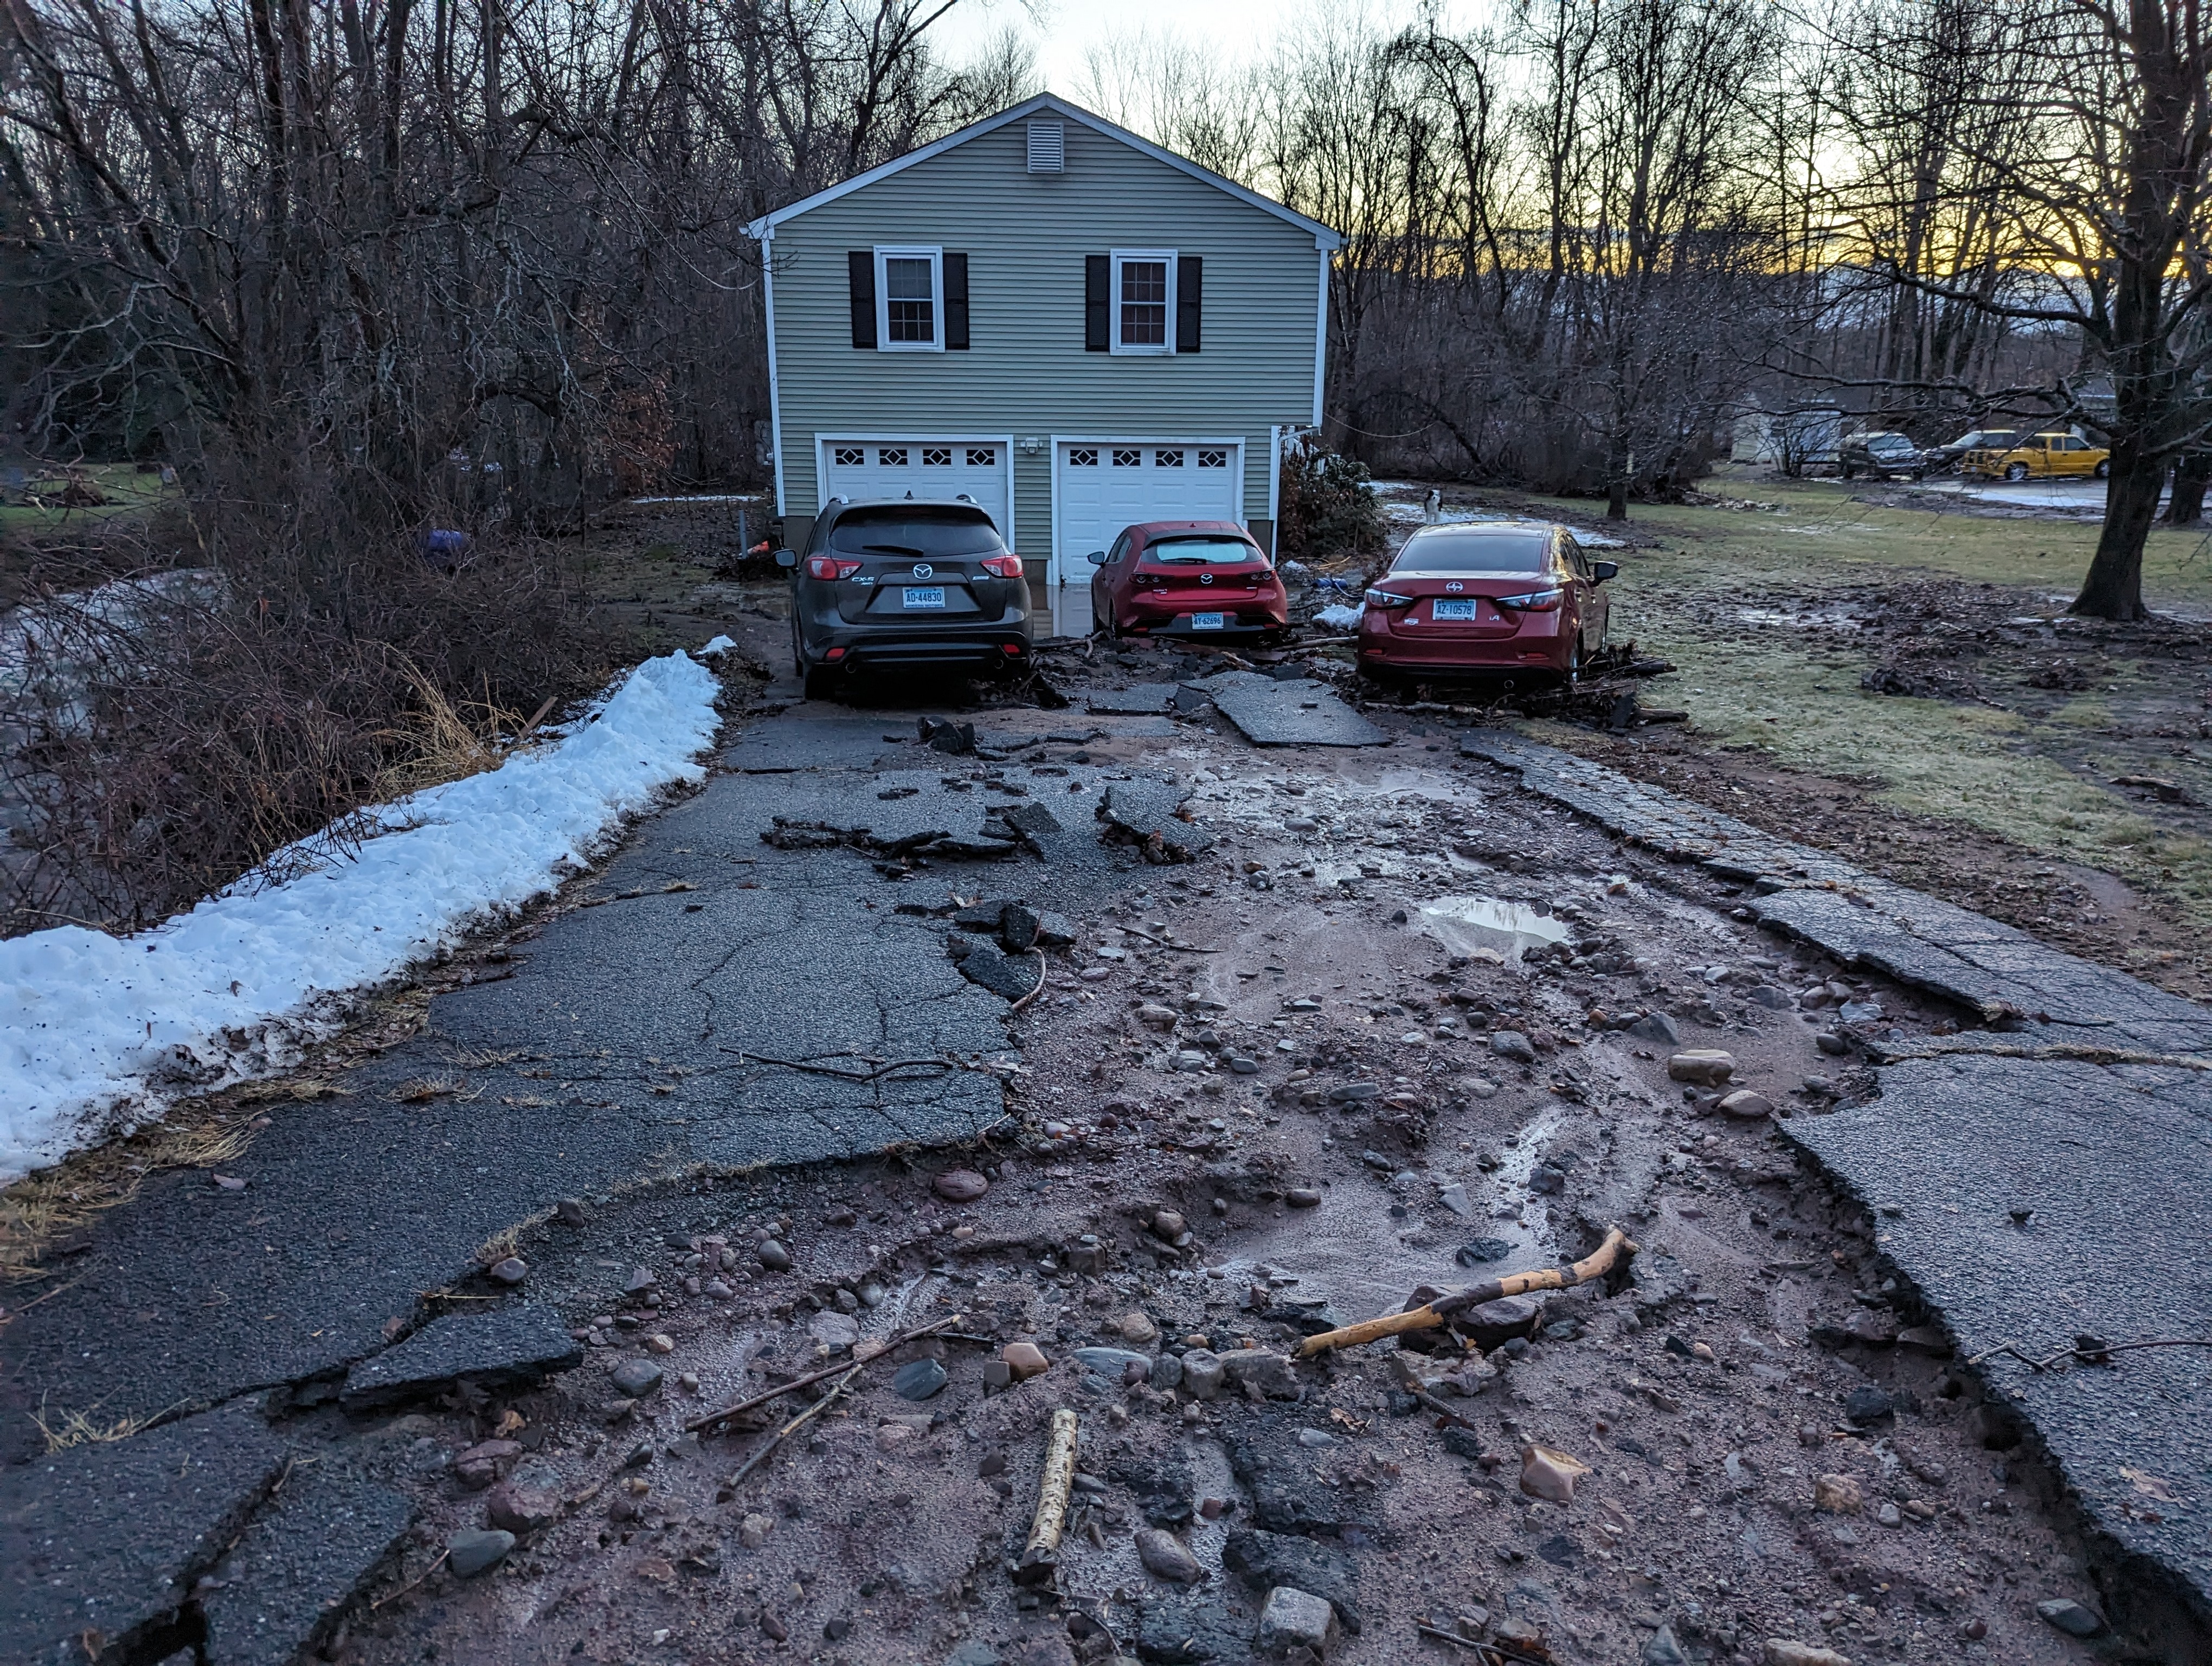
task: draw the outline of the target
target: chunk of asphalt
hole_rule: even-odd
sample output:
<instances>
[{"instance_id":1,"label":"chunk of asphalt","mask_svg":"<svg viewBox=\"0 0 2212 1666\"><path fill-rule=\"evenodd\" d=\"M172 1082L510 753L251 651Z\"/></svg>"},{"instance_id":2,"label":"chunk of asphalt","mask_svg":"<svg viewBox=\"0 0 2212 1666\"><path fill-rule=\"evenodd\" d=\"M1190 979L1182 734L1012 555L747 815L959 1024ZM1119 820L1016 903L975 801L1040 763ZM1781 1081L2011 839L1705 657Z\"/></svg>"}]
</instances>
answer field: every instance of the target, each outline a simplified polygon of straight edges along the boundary
<instances>
[{"instance_id":1,"label":"chunk of asphalt","mask_svg":"<svg viewBox=\"0 0 2212 1666\"><path fill-rule=\"evenodd\" d=\"M179 1634L179 1610L198 1575L210 1569L283 1471L286 1448L252 1403L240 1402L122 1440L87 1443L27 1464L0 1468L0 1630L9 1638L8 1658L51 1660L82 1657L79 1641L88 1634L102 1637L114 1658L162 1658L191 1641Z\"/></svg>"},{"instance_id":2,"label":"chunk of asphalt","mask_svg":"<svg viewBox=\"0 0 2212 1666\"><path fill-rule=\"evenodd\" d=\"M1170 712L1176 690L1176 684L1139 684L1127 690L1091 694L1086 700L1087 710L1095 714L1160 715Z\"/></svg>"},{"instance_id":3,"label":"chunk of asphalt","mask_svg":"<svg viewBox=\"0 0 2212 1666\"><path fill-rule=\"evenodd\" d=\"M453 1314L438 1318L395 1346L359 1365L349 1372L339 1398L348 1414L363 1414L449 1390L464 1381L484 1389L533 1384L550 1373L580 1365L583 1351L554 1310L535 1303L512 1303L480 1312Z\"/></svg>"},{"instance_id":4,"label":"chunk of asphalt","mask_svg":"<svg viewBox=\"0 0 2212 1666\"><path fill-rule=\"evenodd\" d=\"M1285 681L1255 672L1230 672L1188 685L1207 695L1225 718L1255 745L1312 745L1355 747L1383 744L1387 738L1378 728L1336 697L1325 684L1308 679Z\"/></svg>"},{"instance_id":5,"label":"chunk of asphalt","mask_svg":"<svg viewBox=\"0 0 2212 1666\"><path fill-rule=\"evenodd\" d=\"M325 1453L316 1462L295 1465L224 1562L220 1581L199 1599L207 1629L202 1657L208 1666L289 1666L303 1645L337 1618L349 1599L404 1541L415 1514L409 1498L372 1478L351 1472Z\"/></svg>"},{"instance_id":6,"label":"chunk of asphalt","mask_svg":"<svg viewBox=\"0 0 2212 1666\"><path fill-rule=\"evenodd\" d=\"M995 945L983 941L972 943L957 962L963 975L971 982L1012 1002L1030 995L1037 988L1038 969L1026 958L1012 958Z\"/></svg>"},{"instance_id":7,"label":"chunk of asphalt","mask_svg":"<svg viewBox=\"0 0 2212 1666\"><path fill-rule=\"evenodd\" d=\"M1200 826L1181 820L1176 812L1190 795L1190 789L1166 778L1142 776L1109 785L1096 814L1107 824L1106 838L1145 846L1157 835L1161 842L1161 854L1170 862L1189 861L1213 847L1214 836Z\"/></svg>"},{"instance_id":8,"label":"chunk of asphalt","mask_svg":"<svg viewBox=\"0 0 2212 1666\"><path fill-rule=\"evenodd\" d=\"M1355 1568L1351 1558L1309 1539L1252 1529L1238 1528L1231 1530L1223 1551L1222 1564L1250 1589L1262 1592L1279 1584L1308 1591L1328 1601L1346 1631L1357 1636L1363 1627L1356 1600Z\"/></svg>"}]
</instances>

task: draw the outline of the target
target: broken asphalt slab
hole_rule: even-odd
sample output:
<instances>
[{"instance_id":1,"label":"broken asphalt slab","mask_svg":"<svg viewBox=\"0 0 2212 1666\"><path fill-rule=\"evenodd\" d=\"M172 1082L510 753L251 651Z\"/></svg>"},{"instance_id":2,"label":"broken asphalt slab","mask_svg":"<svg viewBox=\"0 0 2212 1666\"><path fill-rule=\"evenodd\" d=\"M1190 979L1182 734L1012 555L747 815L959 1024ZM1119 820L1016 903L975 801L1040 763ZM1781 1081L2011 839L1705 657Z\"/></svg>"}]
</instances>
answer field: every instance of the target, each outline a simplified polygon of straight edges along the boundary
<instances>
[{"instance_id":1,"label":"broken asphalt slab","mask_svg":"<svg viewBox=\"0 0 2212 1666\"><path fill-rule=\"evenodd\" d=\"M1177 685L1171 683L1139 684L1126 690L1096 692L1087 696L1086 709L1093 714L1162 715L1173 712Z\"/></svg>"},{"instance_id":2,"label":"broken asphalt slab","mask_svg":"<svg viewBox=\"0 0 2212 1666\"><path fill-rule=\"evenodd\" d=\"M1517 771L1524 788L1571 807L1628 841L1755 886L1743 905L1760 923L1963 1006L2002 1027L1869 1053L1882 1067L1879 1098L1823 1116L1794 1116L1778 1127L1875 1212L1879 1249L1943 1318L1990 1388L2030 1423L2095 1524L2140 1570L2153 1569L2203 1612L2212 1608L2212 1520L2192 1505L2212 1468L2204 1415L2212 1401L2202 1348L2148 1348L2114 1354L2109 1365L2064 1359L2039 1372L2001 1347L2045 1360L2088 1332L2111 1344L2212 1336L2212 1293L2201 1268L2211 1220L2212 1012L2112 969L2079 959L2018 931L1564 752L1498 731L1463 736L1462 753Z\"/></svg>"},{"instance_id":3,"label":"broken asphalt slab","mask_svg":"<svg viewBox=\"0 0 2212 1666\"><path fill-rule=\"evenodd\" d=\"M339 1401L348 1414L366 1414L465 1384L484 1391L526 1384L581 1363L583 1352L556 1312L541 1304L515 1301L480 1310L450 1314L436 1318L392 1347L356 1366L347 1377Z\"/></svg>"},{"instance_id":4,"label":"broken asphalt slab","mask_svg":"<svg viewBox=\"0 0 2212 1666\"><path fill-rule=\"evenodd\" d=\"M1252 744L1263 746L1298 745L1358 747L1384 744L1388 738L1368 720L1347 706L1323 684L1308 679L1279 679L1256 672L1232 671L1182 685L1210 697L1221 714Z\"/></svg>"}]
</instances>

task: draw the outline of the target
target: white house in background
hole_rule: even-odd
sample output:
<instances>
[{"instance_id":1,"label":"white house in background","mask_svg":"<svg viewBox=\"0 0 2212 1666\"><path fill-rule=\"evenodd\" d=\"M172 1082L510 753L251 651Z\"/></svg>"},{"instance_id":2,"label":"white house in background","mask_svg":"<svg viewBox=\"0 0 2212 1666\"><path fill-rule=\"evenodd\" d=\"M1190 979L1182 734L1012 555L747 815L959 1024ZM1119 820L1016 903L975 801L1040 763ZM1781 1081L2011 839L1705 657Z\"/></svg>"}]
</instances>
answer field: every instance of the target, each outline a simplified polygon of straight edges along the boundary
<instances>
[{"instance_id":1,"label":"white house in background","mask_svg":"<svg viewBox=\"0 0 2212 1666\"><path fill-rule=\"evenodd\" d=\"M776 494L787 544L800 545L814 514L832 497L975 498L1048 589L1057 632L1088 630L1088 552L1105 549L1125 525L1160 519L1220 519L1243 523L1273 548L1280 435L1321 421L1329 257L1343 240L1334 230L1047 94L757 220L745 229L763 244Z\"/></svg>"}]
</instances>

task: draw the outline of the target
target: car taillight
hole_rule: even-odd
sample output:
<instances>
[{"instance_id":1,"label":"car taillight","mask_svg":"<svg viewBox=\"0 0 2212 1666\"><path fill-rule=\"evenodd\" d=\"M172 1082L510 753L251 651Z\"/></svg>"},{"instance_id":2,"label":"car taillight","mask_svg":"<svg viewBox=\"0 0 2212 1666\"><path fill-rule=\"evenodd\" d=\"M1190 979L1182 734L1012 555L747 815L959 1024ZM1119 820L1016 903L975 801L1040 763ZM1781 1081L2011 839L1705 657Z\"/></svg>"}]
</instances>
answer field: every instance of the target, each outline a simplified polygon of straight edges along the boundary
<instances>
[{"instance_id":1,"label":"car taillight","mask_svg":"<svg viewBox=\"0 0 2212 1666\"><path fill-rule=\"evenodd\" d=\"M980 564L986 574L1005 579L1018 579L1023 576L1024 570L1022 559L1018 555L1008 554L984 557Z\"/></svg>"},{"instance_id":2,"label":"car taillight","mask_svg":"<svg viewBox=\"0 0 2212 1666\"><path fill-rule=\"evenodd\" d=\"M1560 607L1564 598L1564 591L1557 587L1494 599L1496 606L1520 611L1551 611Z\"/></svg>"},{"instance_id":3,"label":"car taillight","mask_svg":"<svg viewBox=\"0 0 2212 1666\"><path fill-rule=\"evenodd\" d=\"M1370 587L1365 593L1364 599L1368 605L1383 609L1402 608L1412 605L1417 598Z\"/></svg>"},{"instance_id":4,"label":"car taillight","mask_svg":"<svg viewBox=\"0 0 2212 1666\"><path fill-rule=\"evenodd\" d=\"M862 563L857 560L847 561L824 556L814 556L808 558L807 569L809 576L819 580L833 581L842 580L859 571Z\"/></svg>"}]
</instances>

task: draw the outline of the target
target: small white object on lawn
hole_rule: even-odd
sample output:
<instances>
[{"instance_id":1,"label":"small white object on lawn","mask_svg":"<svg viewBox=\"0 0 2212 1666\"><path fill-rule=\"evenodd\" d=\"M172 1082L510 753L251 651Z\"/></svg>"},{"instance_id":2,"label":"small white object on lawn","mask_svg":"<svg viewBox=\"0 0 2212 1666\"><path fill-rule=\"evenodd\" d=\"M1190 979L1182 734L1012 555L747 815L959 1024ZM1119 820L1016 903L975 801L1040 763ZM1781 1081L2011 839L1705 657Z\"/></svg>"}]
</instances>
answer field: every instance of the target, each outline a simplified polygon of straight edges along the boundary
<instances>
[{"instance_id":1,"label":"small white object on lawn","mask_svg":"<svg viewBox=\"0 0 2212 1666\"><path fill-rule=\"evenodd\" d=\"M369 812L381 831L353 847L312 838L182 915L125 939L69 925L0 942L0 1182L50 1164L117 1128L160 1116L173 1084L203 1089L280 1068L290 1043L331 1024L335 996L381 984L449 944L485 917L546 892L602 847L624 818L648 809L668 787L704 778L696 757L717 733L716 678L682 651L643 662L556 742L517 753L495 769L424 790ZM269 873L297 876L258 884Z\"/></svg>"},{"instance_id":2,"label":"small white object on lawn","mask_svg":"<svg viewBox=\"0 0 2212 1666\"><path fill-rule=\"evenodd\" d=\"M1346 631L1356 630L1364 611L1364 603L1356 605L1336 604L1320 609L1314 616L1314 622L1328 629Z\"/></svg>"}]
</instances>

